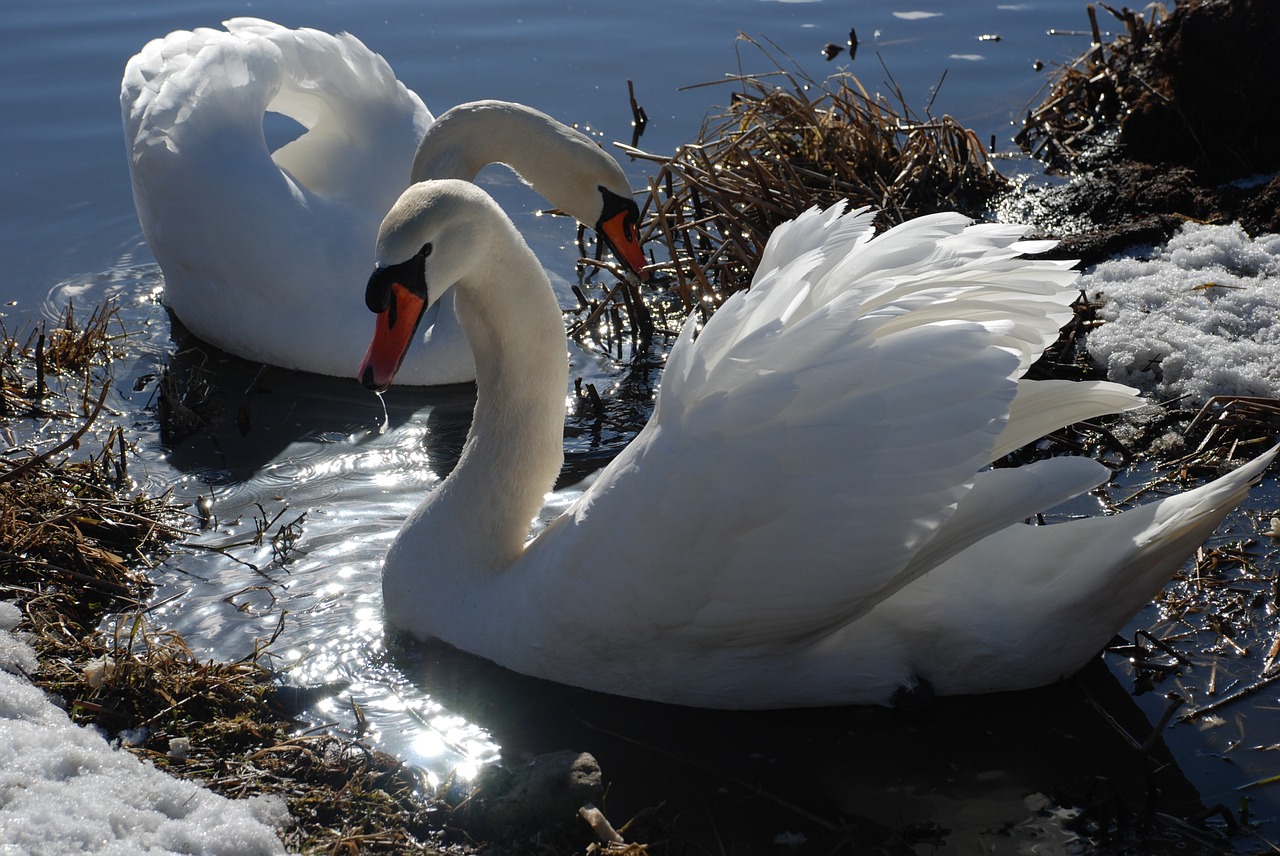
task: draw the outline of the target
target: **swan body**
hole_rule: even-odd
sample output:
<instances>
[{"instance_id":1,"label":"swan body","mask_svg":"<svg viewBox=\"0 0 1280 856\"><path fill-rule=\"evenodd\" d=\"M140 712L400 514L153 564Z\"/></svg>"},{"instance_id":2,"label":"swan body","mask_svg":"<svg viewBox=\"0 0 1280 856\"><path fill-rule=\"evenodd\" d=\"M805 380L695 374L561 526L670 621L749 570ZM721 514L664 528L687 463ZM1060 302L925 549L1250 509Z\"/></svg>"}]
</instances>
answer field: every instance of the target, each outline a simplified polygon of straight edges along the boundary
<instances>
[{"instance_id":1,"label":"swan body","mask_svg":"<svg viewBox=\"0 0 1280 856\"><path fill-rule=\"evenodd\" d=\"M1121 385L1020 379L1071 313L1062 298L1075 275L1067 262L1021 259L1047 244L1020 241L1021 227L972 224L955 213L920 217L872 239L872 213L810 210L773 232L750 290L729 298L695 337L691 319L672 349L651 421L570 508L530 540L529 527L560 467L566 364L555 298L531 251L499 208L478 188L458 182L427 182L408 189L381 226L367 300L373 308L412 293L426 306L452 289L460 322L476 354L477 398L471 431L457 466L407 519L384 560L383 591L388 622L421 638L434 637L519 672L603 692L695 706L748 708L890 702L897 690L922 679L943 695L1010 690L1049 683L1079 669L1150 598L1241 499L1275 455L1275 450L1208 485L1116 515L1035 527L1024 520L1107 481L1108 469L1088 459L1062 456L1015 468L990 469L990 462L1060 426L1141 405L1135 391ZM375 388L390 383L395 367L364 365L360 374Z\"/></svg>"},{"instance_id":2,"label":"swan body","mask_svg":"<svg viewBox=\"0 0 1280 856\"><path fill-rule=\"evenodd\" d=\"M235 18L218 29L179 31L149 43L127 63L122 82L121 105L135 205L145 236L165 276L165 302L195 335L237 356L293 369L346 377L365 348L364 334L351 322L362 310L349 285L368 277L370 253L382 217L410 183L427 178L472 179L488 162L508 163L556 206L599 230L633 270L645 264L633 231L636 212L625 175L616 162L585 136L530 108L501 102L478 102L454 108L436 121L418 96L398 81L385 60L350 35L284 27L255 18ZM471 352L447 302L433 310L400 374L411 385L474 380ZM292 118L307 130L273 152L268 149L262 121L269 110Z\"/></svg>"}]
</instances>

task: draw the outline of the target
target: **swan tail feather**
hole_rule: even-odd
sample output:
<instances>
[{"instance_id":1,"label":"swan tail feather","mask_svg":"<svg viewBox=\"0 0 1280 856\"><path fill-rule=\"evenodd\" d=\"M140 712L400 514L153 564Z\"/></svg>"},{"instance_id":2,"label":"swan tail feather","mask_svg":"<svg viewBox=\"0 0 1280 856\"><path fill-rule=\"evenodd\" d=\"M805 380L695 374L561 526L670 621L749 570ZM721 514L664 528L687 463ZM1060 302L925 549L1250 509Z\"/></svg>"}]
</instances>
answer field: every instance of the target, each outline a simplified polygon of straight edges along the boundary
<instances>
[{"instance_id":1,"label":"swan tail feather","mask_svg":"<svg viewBox=\"0 0 1280 856\"><path fill-rule=\"evenodd\" d=\"M898 607L911 603L910 629L904 634L914 663L930 663L928 678L941 693L968 693L1001 691L1048 683L1073 673L1107 644L1119 627L1146 605L1245 496L1276 458L1278 446L1211 483L1116 514L1045 526L1014 525L979 542L951 562L944 562L904 590L906 599L887 601L872 614L892 626L906 619ZM999 624L978 620L984 615L1001 615ZM1016 574L1009 571L1010 556L1019 557ZM945 651L932 640L947 639ZM1010 638L1022 640L1016 647L1008 644Z\"/></svg>"}]
</instances>

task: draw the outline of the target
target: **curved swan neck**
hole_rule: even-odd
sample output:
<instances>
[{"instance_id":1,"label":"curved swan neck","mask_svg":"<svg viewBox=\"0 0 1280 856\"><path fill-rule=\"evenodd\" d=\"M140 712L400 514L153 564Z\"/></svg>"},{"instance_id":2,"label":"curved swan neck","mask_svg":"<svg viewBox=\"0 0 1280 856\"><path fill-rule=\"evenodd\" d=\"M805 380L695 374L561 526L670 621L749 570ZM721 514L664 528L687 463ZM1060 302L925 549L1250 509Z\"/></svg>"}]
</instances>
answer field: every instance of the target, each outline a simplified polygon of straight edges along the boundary
<instances>
[{"instance_id":1,"label":"curved swan neck","mask_svg":"<svg viewBox=\"0 0 1280 856\"><path fill-rule=\"evenodd\" d=\"M599 198L596 180L585 185L575 179L575 172L597 162L601 177L616 171L616 176L608 176L611 182L620 181L625 190L625 175L588 137L525 105L498 101L481 101L456 106L439 117L425 135L415 157L411 178L414 183L430 179L453 178L470 181L486 166L495 162L507 165L557 207L587 225L594 225L599 216Z\"/></svg>"},{"instance_id":2,"label":"curved swan neck","mask_svg":"<svg viewBox=\"0 0 1280 856\"><path fill-rule=\"evenodd\" d=\"M455 518L445 526L459 533L471 530L467 561L475 569L501 569L518 558L532 522L553 485L563 460L564 395L569 377L562 316L549 282L533 253L506 218L501 216L491 251L456 286L456 311L476 357L477 397L471 429L457 466L439 488L439 507L432 510Z\"/></svg>"}]
</instances>

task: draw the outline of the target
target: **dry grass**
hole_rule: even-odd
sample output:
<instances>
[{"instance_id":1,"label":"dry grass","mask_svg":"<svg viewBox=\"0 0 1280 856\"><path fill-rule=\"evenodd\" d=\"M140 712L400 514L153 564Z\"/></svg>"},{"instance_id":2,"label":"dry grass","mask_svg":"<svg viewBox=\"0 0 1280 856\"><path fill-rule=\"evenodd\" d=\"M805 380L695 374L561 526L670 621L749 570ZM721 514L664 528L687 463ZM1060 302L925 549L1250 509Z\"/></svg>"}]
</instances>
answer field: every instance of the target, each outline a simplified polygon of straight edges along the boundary
<instances>
[{"instance_id":1,"label":"dry grass","mask_svg":"<svg viewBox=\"0 0 1280 856\"><path fill-rule=\"evenodd\" d=\"M1050 80L1047 93L1037 107L1029 110L1015 141L1022 149L1056 170L1067 171L1076 167L1089 148L1096 144L1099 135L1116 127L1127 105L1133 101L1142 83L1132 79L1129 73L1133 52L1150 43L1153 29L1168 15L1165 5L1154 3L1146 9L1146 16L1125 8L1120 11L1099 3L1086 6L1091 28L1091 47L1069 64L1059 67ZM1104 43L1095 7L1100 7L1125 25L1125 34Z\"/></svg>"},{"instance_id":2,"label":"dry grass","mask_svg":"<svg viewBox=\"0 0 1280 856\"><path fill-rule=\"evenodd\" d=\"M439 831L439 820L421 793L420 778L396 759L349 738L325 734L303 734L284 706L277 680L254 659L233 663L200 662L176 633L155 629L142 608L116 617L110 630L77 638L55 621L32 615L39 634L42 669L35 677L38 684L66 699L72 718L121 735L130 750L175 775L199 780L206 787L233 798L267 794L283 797L296 823L281 836L292 851L338 853L392 853L433 852L426 843Z\"/></svg>"},{"instance_id":3,"label":"dry grass","mask_svg":"<svg viewBox=\"0 0 1280 856\"><path fill-rule=\"evenodd\" d=\"M1280 399L1244 396L1214 396L1199 410L1183 432L1189 446L1194 445L1187 455L1170 463L1175 466L1190 467L1234 460L1245 460L1262 453L1274 443L1274 438L1280 434Z\"/></svg>"},{"instance_id":4,"label":"dry grass","mask_svg":"<svg viewBox=\"0 0 1280 856\"><path fill-rule=\"evenodd\" d=\"M8 594L36 604L74 639L93 629L107 612L133 606L147 591L146 573L153 555L178 538L177 513L166 497L129 496L128 461L130 451L121 427L100 432L101 450L95 454L75 454L94 431L109 389L109 381L94 372L109 361L122 334L111 332L118 324L113 305L97 309L83 327L77 325L70 305L54 330L41 326L22 339L5 337L0 349L0 377L3 393L0 426L12 448L0 455L0 582ZM8 425L13 418L51 420L45 448L17 444ZM49 388L52 375L63 379L59 393Z\"/></svg>"},{"instance_id":5,"label":"dry grass","mask_svg":"<svg viewBox=\"0 0 1280 856\"><path fill-rule=\"evenodd\" d=\"M56 327L43 324L11 335L0 322L0 418L8 416L41 416L68 417L69 411L50 408L55 404L78 404L80 415L89 415L92 407L90 374L93 370L106 364L115 356L116 345L125 335L114 304L107 303L95 309L83 325L76 322L73 304L69 303ZM59 395L49 387L50 376L59 377L64 381L64 391ZM73 396L65 393L72 386L78 387L81 395Z\"/></svg>"},{"instance_id":6,"label":"dry grass","mask_svg":"<svg viewBox=\"0 0 1280 856\"><path fill-rule=\"evenodd\" d=\"M776 68L766 74L737 74L722 83L735 87L729 108L705 121L697 140L666 157L624 146L631 156L656 162L659 172L652 178L643 229L645 238L665 245L671 261L664 266L685 313L696 306L707 312L729 294L749 284L769 235L779 225L812 206L828 206L840 201L879 208L882 226L940 210L983 211L990 196L1006 186L976 135L948 116L914 116L901 92L894 90L895 105L881 95L871 95L854 76L841 73L818 83L798 69L787 69L766 47L744 35L740 39L765 55Z\"/></svg>"},{"instance_id":7,"label":"dry grass","mask_svg":"<svg viewBox=\"0 0 1280 856\"><path fill-rule=\"evenodd\" d=\"M165 498L155 499L139 494L130 497L121 493L126 470L123 440L117 428L99 454L77 461L56 461L36 455L15 463L3 458L0 474L0 582L7 595L38 603L51 616L49 621L73 639L82 639L107 612L135 605L148 591L146 572L153 554L178 537L175 510Z\"/></svg>"}]
</instances>

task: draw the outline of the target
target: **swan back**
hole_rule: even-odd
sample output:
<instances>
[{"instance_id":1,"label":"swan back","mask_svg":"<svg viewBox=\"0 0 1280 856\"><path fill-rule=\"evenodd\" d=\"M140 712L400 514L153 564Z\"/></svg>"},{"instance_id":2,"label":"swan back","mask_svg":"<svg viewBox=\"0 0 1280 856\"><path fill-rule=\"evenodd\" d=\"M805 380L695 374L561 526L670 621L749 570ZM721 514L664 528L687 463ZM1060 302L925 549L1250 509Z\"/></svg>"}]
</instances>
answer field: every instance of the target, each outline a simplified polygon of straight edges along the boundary
<instances>
[{"instance_id":1,"label":"swan back","mask_svg":"<svg viewBox=\"0 0 1280 856\"><path fill-rule=\"evenodd\" d=\"M639 214L619 165L588 138L527 107L485 101L449 110L447 121L436 123L419 98L395 78L386 62L352 36L284 28L260 19L236 18L220 29L181 31L148 43L126 66L121 89L121 105L135 205L148 242L166 277L165 301L187 328L205 340L252 361L347 377L362 354L365 338L357 284L366 279L379 223L412 177L471 179L487 162L506 162L565 211L600 230L626 264L638 272L646 265L635 227ZM448 297L418 333L419 343L400 368L401 381L418 384L464 382L476 377L470 353ZM262 123L266 112L278 112L298 122L304 132L272 153Z\"/></svg>"},{"instance_id":2,"label":"swan back","mask_svg":"<svg viewBox=\"0 0 1280 856\"><path fill-rule=\"evenodd\" d=\"M433 117L418 97L397 80L385 60L348 34L333 35L310 29L290 29L256 18L235 18L224 23L226 30L179 31L149 43L127 63L122 83L121 102L131 169L135 172L135 191L156 189L160 181L176 181L208 202L253 190L249 179L295 194L320 197L358 209L385 212L406 185L407 170L395 166L410 164ZM288 116L302 126L303 133L274 152L268 151L261 121L268 111ZM145 192L140 207L145 226L156 223ZM216 190L239 176L245 183Z\"/></svg>"}]
</instances>

